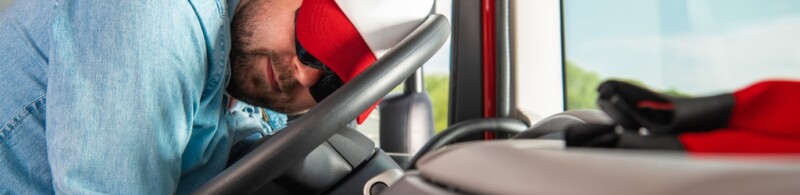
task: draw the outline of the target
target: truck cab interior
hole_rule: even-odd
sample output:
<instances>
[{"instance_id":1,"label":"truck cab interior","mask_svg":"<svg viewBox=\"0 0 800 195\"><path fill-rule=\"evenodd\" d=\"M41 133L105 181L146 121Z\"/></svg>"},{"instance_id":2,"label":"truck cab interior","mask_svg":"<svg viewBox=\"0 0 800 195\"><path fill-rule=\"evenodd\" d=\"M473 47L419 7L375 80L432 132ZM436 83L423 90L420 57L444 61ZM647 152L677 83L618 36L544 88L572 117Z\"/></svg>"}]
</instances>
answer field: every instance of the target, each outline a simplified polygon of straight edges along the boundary
<instances>
[{"instance_id":1,"label":"truck cab interior","mask_svg":"<svg viewBox=\"0 0 800 195\"><path fill-rule=\"evenodd\" d=\"M571 148L564 145L565 130L576 125L591 124L614 124L615 120L595 106L588 109L575 102L573 96L585 96L581 91L575 92L568 85L579 85L574 80L598 79L596 75L573 71L575 62L571 55L585 46L576 43L583 37L570 29L586 30L582 22L593 22L580 14L589 9L605 11L593 14L613 15L612 20L625 19L611 12L625 7L598 8L590 5L603 3L575 0L516 1L512 0L463 0L446 2L439 0L437 4L449 7L448 14L433 14L399 45L365 72L276 135L264 140L247 155L195 193L200 194L267 193L278 194L631 194L795 194L800 191L795 184L800 178L800 169L794 166L800 159L792 154L763 155L729 154L698 155L679 151L631 150L599 148ZM436 128L431 103L421 68L443 46L448 47L449 67L446 128ZM724 12L734 8L701 9L707 6L725 2L649 1L641 12L656 11L658 33L668 36L675 27L669 16L683 15L690 32L701 31L693 28L708 21L690 18L708 12ZM365 130L347 125L364 109L382 98L378 129ZM758 73L747 82L773 78L797 78L797 67L781 74ZM781 13L800 13L797 6L784 4ZM631 4L634 9L638 1L618 1L607 4ZM764 8L783 2L762 2ZM611 30L589 29L601 34ZM669 43L660 39L663 50ZM800 43L795 37L790 43ZM700 38L714 38L714 34ZM391 90L402 85L402 90ZM660 55L671 54L662 50Z\"/></svg>"},{"instance_id":2,"label":"truck cab interior","mask_svg":"<svg viewBox=\"0 0 800 195\"><path fill-rule=\"evenodd\" d=\"M733 91L758 81L773 79L800 81L800 3L793 0L506 0L436 0L436 13L430 14L420 26L366 70L277 133L262 139L221 173L192 194L390 194L788 194L800 194L800 155L789 153L754 154L750 153L695 153L680 151L594 147L569 147L566 143L568 129L584 125L617 125L621 121L597 106L597 88L603 80L613 79L650 87L658 93L688 98ZM365 125L353 126L353 120L376 102L380 102L378 109ZM438 83L427 80L429 71L444 75ZM432 84L442 84L438 91L430 91ZM0 1L0 9L11 1ZM647 136L647 129L635 133Z\"/></svg>"}]
</instances>

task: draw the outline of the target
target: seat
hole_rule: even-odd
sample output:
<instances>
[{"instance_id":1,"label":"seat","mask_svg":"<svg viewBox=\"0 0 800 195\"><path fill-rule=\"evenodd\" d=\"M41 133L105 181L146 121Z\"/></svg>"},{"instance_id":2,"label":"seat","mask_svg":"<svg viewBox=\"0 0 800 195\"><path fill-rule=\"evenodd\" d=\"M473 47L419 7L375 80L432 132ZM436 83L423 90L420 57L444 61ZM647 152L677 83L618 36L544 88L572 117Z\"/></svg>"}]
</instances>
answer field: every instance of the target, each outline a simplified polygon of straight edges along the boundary
<instances>
[{"instance_id":1,"label":"seat","mask_svg":"<svg viewBox=\"0 0 800 195\"><path fill-rule=\"evenodd\" d=\"M575 149L563 150L563 144L555 140L500 140L496 141L463 143L452 145L424 156L417 164L418 171L408 173L399 181L385 191L384 195L414 194L418 195L433 194L547 194L556 195L583 194L636 195L642 194L659 195L675 194L692 195L723 194L729 195L758 194L783 195L800 194L800 169L797 165L800 161L800 156L779 156L755 158L732 155L700 156L689 156L682 153L661 151L629 151L606 149ZM746 158L752 160L740 160Z\"/></svg>"},{"instance_id":2,"label":"seat","mask_svg":"<svg viewBox=\"0 0 800 195\"><path fill-rule=\"evenodd\" d=\"M528 129L513 137L512 139L535 139L539 138L550 139L563 139L563 133L569 127L582 124L613 124L614 121L607 115L601 111L597 110L580 109L578 110L571 110L556 114L543 119Z\"/></svg>"},{"instance_id":3,"label":"seat","mask_svg":"<svg viewBox=\"0 0 800 195\"><path fill-rule=\"evenodd\" d=\"M755 156L729 154L693 155L675 151L627 150L596 148L575 148L565 149L565 143L556 136L572 126L586 124L612 124L611 119L602 112L594 110L574 110L557 114L544 119L510 140L459 143L422 155L415 163L416 169L409 172L383 193L388 195L405 194L603 194L623 195L628 194L698 194L800 194L800 167L796 166L800 161L800 156L792 155Z\"/></svg>"}]
</instances>

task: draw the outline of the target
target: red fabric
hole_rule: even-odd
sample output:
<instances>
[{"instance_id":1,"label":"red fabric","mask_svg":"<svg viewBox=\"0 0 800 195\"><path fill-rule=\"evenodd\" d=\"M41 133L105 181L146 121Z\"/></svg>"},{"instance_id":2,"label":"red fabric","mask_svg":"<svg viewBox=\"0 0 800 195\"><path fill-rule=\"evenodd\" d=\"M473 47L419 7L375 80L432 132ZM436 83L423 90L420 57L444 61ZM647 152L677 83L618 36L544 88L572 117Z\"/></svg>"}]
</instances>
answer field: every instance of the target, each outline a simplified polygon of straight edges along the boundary
<instances>
[{"instance_id":1,"label":"red fabric","mask_svg":"<svg viewBox=\"0 0 800 195\"><path fill-rule=\"evenodd\" d=\"M304 0L298 12L296 24L296 35L298 40L308 52L318 59L340 77L344 82L348 82L376 61L376 57L366 43L357 30L338 6L334 0ZM364 121L372 110L376 107L377 102L358 117L357 121L360 125Z\"/></svg>"},{"instance_id":2,"label":"red fabric","mask_svg":"<svg viewBox=\"0 0 800 195\"><path fill-rule=\"evenodd\" d=\"M642 109L661 110L668 111L672 111L674 110L674 106L672 103L644 100L638 102L637 108Z\"/></svg>"},{"instance_id":3,"label":"red fabric","mask_svg":"<svg viewBox=\"0 0 800 195\"><path fill-rule=\"evenodd\" d=\"M800 82L782 81L767 81L758 83L739 91L734 94L736 102L727 127L741 129L747 129L772 134L800 137Z\"/></svg>"},{"instance_id":4,"label":"red fabric","mask_svg":"<svg viewBox=\"0 0 800 195\"><path fill-rule=\"evenodd\" d=\"M695 153L800 153L800 137L791 137L780 135L774 135L764 134L748 129L719 129L714 131L694 133L685 133L680 135L679 139L683 144L687 151Z\"/></svg>"},{"instance_id":5,"label":"red fabric","mask_svg":"<svg viewBox=\"0 0 800 195\"><path fill-rule=\"evenodd\" d=\"M679 138L689 152L726 152L749 153L800 153L800 113L800 82L784 81L766 81L760 82L734 93L735 103L727 128L698 133L682 133Z\"/></svg>"}]
</instances>

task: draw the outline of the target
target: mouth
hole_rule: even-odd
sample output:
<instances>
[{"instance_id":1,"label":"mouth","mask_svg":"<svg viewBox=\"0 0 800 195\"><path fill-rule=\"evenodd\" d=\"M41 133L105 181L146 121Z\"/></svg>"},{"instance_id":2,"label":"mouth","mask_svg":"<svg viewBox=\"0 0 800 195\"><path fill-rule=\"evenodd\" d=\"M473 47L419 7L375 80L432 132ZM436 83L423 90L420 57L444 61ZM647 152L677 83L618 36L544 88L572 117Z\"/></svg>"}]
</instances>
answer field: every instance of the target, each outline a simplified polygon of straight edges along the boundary
<instances>
[{"instance_id":1,"label":"mouth","mask_svg":"<svg viewBox=\"0 0 800 195\"><path fill-rule=\"evenodd\" d=\"M279 84L278 83L275 74L275 69L272 63L271 59L267 58L266 62L266 66L264 70L264 73L266 81L271 89L278 91L282 91Z\"/></svg>"}]
</instances>

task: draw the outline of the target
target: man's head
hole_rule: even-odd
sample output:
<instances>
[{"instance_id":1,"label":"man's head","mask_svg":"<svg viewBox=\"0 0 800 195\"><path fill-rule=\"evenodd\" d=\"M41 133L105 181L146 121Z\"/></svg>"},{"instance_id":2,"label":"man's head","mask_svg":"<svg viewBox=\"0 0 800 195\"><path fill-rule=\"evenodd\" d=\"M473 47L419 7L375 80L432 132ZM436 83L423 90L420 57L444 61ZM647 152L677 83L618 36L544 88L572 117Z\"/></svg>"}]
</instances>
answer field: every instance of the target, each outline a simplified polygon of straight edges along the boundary
<instances>
[{"instance_id":1,"label":"man's head","mask_svg":"<svg viewBox=\"0 0 800 195\"><path fill-rule=\"evenodd\" d=\"M249 103L268 108L284 113L293 114L306 110L316 104L309 92L309 88L320 78L322 71L302 64L298 59L295 52L295 15L303 0L243 0L237 8L231 26L233 46L230 56L232 77L226 89L232 96Z\"/></svg>"},{"instance_id":2,"label":"man's head","mask_svg":"<svg viewBox=\"0 0 800 195\"><path fill-rule=\"evenodd\" d=\"M373 63L377 59L411 32L431 11L434 0L247 0L242 0L236 11L232 24L233 48L231 52L231 80L227 88L228 92L235 97L246 102L290 114L301 113L316 104L315 98L320 100L319 85L320 77L329 78L331 74L345 82L349 81ZM309 56L325 66L324 72L308 62ZM302 58L297 58L299 52Z\"/></svg>"}]
</instances>

